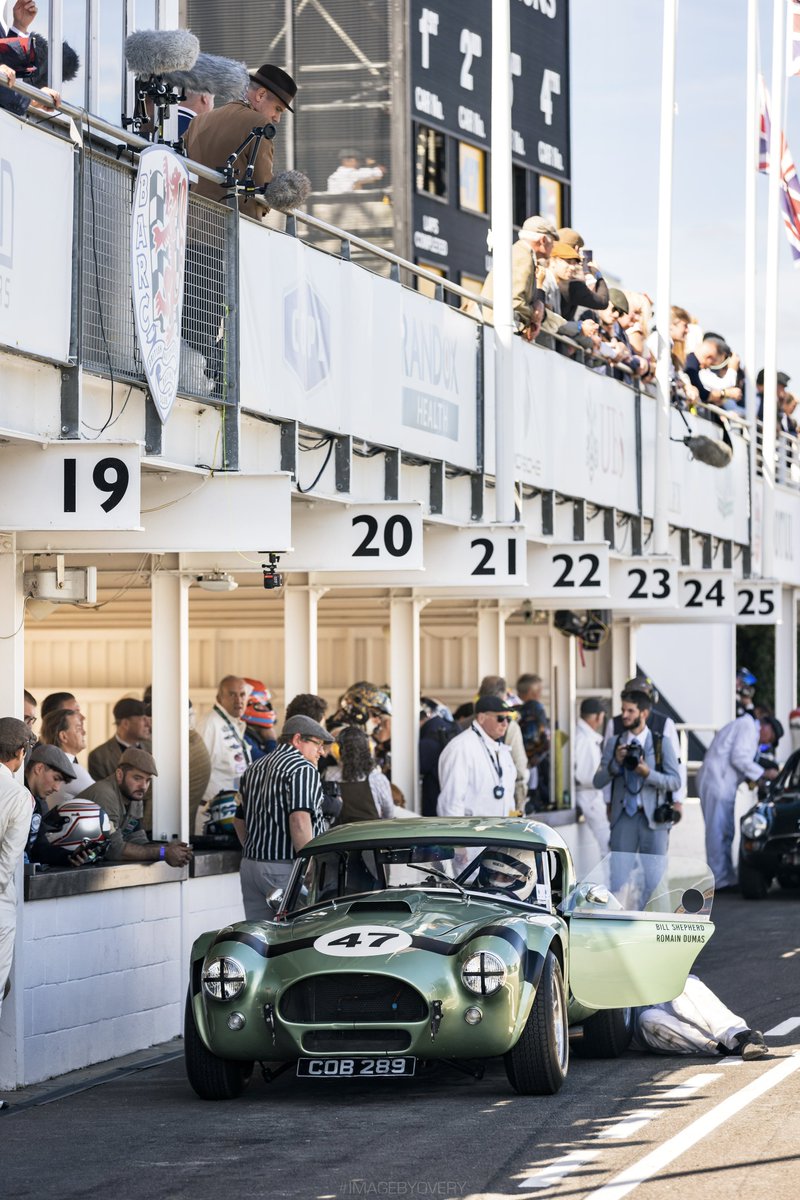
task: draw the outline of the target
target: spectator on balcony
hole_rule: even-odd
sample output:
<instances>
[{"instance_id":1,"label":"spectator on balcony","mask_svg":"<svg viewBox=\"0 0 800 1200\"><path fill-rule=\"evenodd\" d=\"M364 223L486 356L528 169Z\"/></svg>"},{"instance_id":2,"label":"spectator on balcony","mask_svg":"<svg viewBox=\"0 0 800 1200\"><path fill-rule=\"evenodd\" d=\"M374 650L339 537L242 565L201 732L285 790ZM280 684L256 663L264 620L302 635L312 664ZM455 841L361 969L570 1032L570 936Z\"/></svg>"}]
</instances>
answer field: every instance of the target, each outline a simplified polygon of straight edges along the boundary
<instances>
[{"instance_id":1,"label":"spectator on balcony","mask_svg":"<svg viewBox=\"0 0 800 1200\"><path fill-rule=\"evenodd\" d=\"M380 165L372 158L366 157L362 166L362 156L357 149L342 149L339 153L339 166L327 179L327 189L328 193L344 194L362 190L382 180L386 172L386 168Z\"/></svg>"},{"instance_id":2,"label":"spectator on balcony","mask_svg":"<svg viewBox=\"0 0 800 1200\"><path fill-rule=\"evenodd\" d=\"M38 11L36 0L16 0L12 14L12 23L7 29L0 22L0 39L12 39L3 49L3 56L0 60L0 108L11 112L18 116L24 116L29 107L44 108L48 106L10 90L12 85L18 80L31 84L50 97L58 107L61 102L60 94L48 87L41 85L41 81L46 79L46 42L29 31ZM66 81L77 73L79 63L74 51L65 44L64 48L65 66L70 63L69 69L62 72ZM2 87L4 81L9 87Z\"/></svg>"},{"instance_id":3,"label":"spectator on balcony","mask_svg":"<svg viewBox=\"0 0 800 1200\"><path fill-rule=\"evenodd\" d=\"M186 94L177 106L178 122L178 137L183 139L191 122L196 116L211 112L214 108L214 94L207 92L191 92Z\"/></svg>"},{"instance_id":4,"label":"spectator on balcony","mask_svg":"<svg viewBox=\"0 0 800 1200\"><path fill-rule=\"evenodd\" d=\"M647 368L642 372L642 378L649 379L654 377L656 360L649 344L652 325L652 303L647 294L625 291L624 294L628 303L629 312L627 325L622 324L632 351Z\"/></svg>"},{"instance_id":5,"label":"spectator on balcony","mask_svg":"<svg viewBox=\"0 0 800 1200\"><path fill-rule=\"evenodd\" d=\"M678 306L672 306L671 313L670 335L672 350L672 357L677 369L681 369L684 365L686 357L686 340L692 316L683 308Z\"/></svg>"},{"instance_id":6,"label":"spectator on balcony","mask_svg":"<svg viewBox=\"0 0 800 1200\"><path fill-rule=\"evenodd\" d=\"M93 800L107 813L112 829L106 860L110 862L121 861L155 862L162 860L172 867L182 867L190 861L193 852L186 843L171 841L167 845L150 842L144 827L144 799L152 778L158 774L153 757L145 750L128 747L122 755L114 772L109 777L91 785L81 793L81 798Z\"/></svg>"},{"instance_id":7,"label":"spectator on balcony","mask_svg":"<svg viewBox=\"0 0 800 1200\"><path fill-rule=\"evenodd\" d=\"M564 314L566 308L574 311L573 301L578 293L570 290L576 285L583 289L591 304L595 304L596 298L593 292L585 288L580 252L566 243L556 241L552 247L549 265L540 267L536 277L545 297L545 314L542 324L542 332L574 340L585 349L590 350L594 348L593 340L599 329L593 312L587 310L579 320L568 320ZM558 343L557 348L566 353L572 353L563 343Z\"/></svg>"},{"instance_id":8,"label":"spectator on balcony","mask_svg":"<svg viewBox=\"0 0 800 1200\"><path fill-rule=\"evenodd\" d=\"M62 798L74 798L91 785L94 781L88 771L78 762L77 755L85 749L86 745L85 727L83 717L78 709L66 708L58 708L48 712L43 718L39 742L45 744L54 745L66 754L72 765L74 779L66 781L63 785Z\"/></svg>"},{"instance_id":9,"label":"spectator on balcony","mask_svg":"<svg viewBox=\"0 0 800 1200\"><path fill-rule=\"evenodd\" d=\"M544 265L549 256L557 235L554 227L545 217L533 216L526 219L512 248L512 293L514 314L518 332L528 341L533 341L538 336L544 315L544 295L537 281L537 268ZM471 301L465 301L462 308L473 316L480 317L481 311L487 324L494 324L492 308L480 306ZM493 299L493 272L489 271L480 293L489 300Z\"/></svg>"},{"instance_id":10,"label":"spectator on balcony","mask_svg":"<svg viewBox=\"0 0 800 1200\"><path fill-rule=\"evenodd\" d=\"M777 392L779 423L780 417L781 404L787 395L787 386L790 380L790 376L782 371L777 371ZM763 420L764 374L764 368L759 370L756 379L757 411L757 420Z\"/></svg>"},{"instance_id":11,"label":"spectator on balcony","mask_svg":"<svg viewBox=\"0 0 800 1200\"><path fill-rule=\"evenodd\" d=\"M742 412L743 389L735 383L738 378L738 357L730 375L726 375L731 365L731 349L717 334L705 335L696 351L688 354L685 363L685 372L693 386L697 389L700 401L705 404L717 406L727 411Z\"/></svg>"},{"instance_id":12,"label":"spectator on balcony","mask_svg":"<svg viewBox=\"0 0 800 1200\"><path fill-rule=\"evenodd\" d=\"M586 308L599 311L608 306L608 286L596 264L586 262L582 256L583 239L576 231L567 229L559 232L565 232L570 240L559 238L551 251L549 271L555 275L560 298L558 312L567 322L572 322L579 308ZM550 294L546 287L547 307L552 308L549 299Z\"/></svg>"},{"instance_id":13,"label":"spectator on balcony","mask_svg":"<svg viewBox=\"0 0 800 1200\"><path fill-rule=\"evenodd\" d=\"M597 314L587 311L581 313L581 321L596 316L599 324L599 339L595 347L599 357L606 359L609 365L597 369L602 372L622 379L623 373L614 370L614 366L623 365L635 373L641 373L641 361L633 352L622 322L629 324L628 303L624 293L618 289L611 289L609 293L609 305Z\"/></svg>"},{"instance_id":14,"label":"spectator on balcony","mask_svg":"<svg viewBox=\"0 0 800 1200\"><path fill-rule=\"evenodd\" d=\"M183 141L189 158L215 170L222 170L230 155L237 151L254 129L269 123L278 126L285 111L293 112L291 105L297 91L296 83L285 71L271 64L265 64L257 70L250 72L250 81L244 99L231 102L195 118L189 124ZM255 158L253 184L257 189L273 179L273 141L265 137L261 141ZM229 189L201 178L192 188L196 194L222 203ZM264 218L267 210L259 207L253 197L240 197L239 211L256 219ZM248 161L250 146L240 154L233 168L238 179L242 178Z\"/></svg>"},{"instance_id":15,"label":"spectator on balcony","mask_svg":"<svg viewBox=\"0 0 800 1200\"><path fill-rule=\"evenodd\" d=\"M130 747L150 749L151 722L149 708L143 701L134 698L126 697L117 702L113 709L113 719L116 726L116 734L90 752L88 759L89 773L95 781L102 780L112 773L125 750Z\"/></svg>"}]
</instances>

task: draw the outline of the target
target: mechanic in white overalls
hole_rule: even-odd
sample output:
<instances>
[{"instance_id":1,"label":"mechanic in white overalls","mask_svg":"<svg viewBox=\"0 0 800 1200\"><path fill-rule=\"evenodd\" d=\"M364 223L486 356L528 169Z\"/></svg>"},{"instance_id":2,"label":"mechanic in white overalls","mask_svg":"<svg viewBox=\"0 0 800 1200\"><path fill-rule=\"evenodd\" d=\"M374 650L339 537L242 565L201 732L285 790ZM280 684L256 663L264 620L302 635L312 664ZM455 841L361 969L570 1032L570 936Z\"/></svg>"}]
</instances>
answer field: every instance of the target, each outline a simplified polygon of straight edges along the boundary
<instances>
[{"instance_id":1,"label":"mechanic in white overalls","mask_svg":"<svg viewBox=\"0 0 800 1200\"><path fill-rule=\"evenodd\" d=\"M766 770L755 761L760 744L776 746L783 736L782 724L773 716L765 716L759 720L747 713L724 725L713 739L697 777L697 786L704 818L706 857L715 877L716 890L737 886L737 873L732 860L731 850L735 831L734 816L736 793L740 784L746 781L752 789L762 777L773 779L778 774L776 769Z\"/></svg>"}]
</instances>

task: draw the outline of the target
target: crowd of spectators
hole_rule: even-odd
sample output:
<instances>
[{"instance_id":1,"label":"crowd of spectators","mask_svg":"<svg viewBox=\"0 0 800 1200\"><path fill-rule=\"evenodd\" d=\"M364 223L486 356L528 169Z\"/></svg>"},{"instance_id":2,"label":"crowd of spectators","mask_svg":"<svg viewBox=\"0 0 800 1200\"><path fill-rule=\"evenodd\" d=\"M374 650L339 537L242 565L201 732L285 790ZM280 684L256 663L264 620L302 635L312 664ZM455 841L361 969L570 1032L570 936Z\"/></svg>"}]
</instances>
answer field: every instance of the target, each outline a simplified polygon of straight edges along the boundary
<instances>
[{"instance_id":1,"label":"crowd of spectators","mask_svg":"<svg viewBox=\"0 0 800 1200\"><path fill-rule=\"evenodd\" d=\"M546 218L535 214L525 221L512 248L512 296L517 333L526 340L552 345L558 352L571 356L581 355L592 370L647 387L655 382L657 350L656 320L652 300L646 293L610 286L592 251L586 249L582 234L569 226L558 229ZM671 307L670 328L672 401L675 407L713 417L719 412L743 419L746 415L745 373L740 358L724 335L703 329L700 321L681 306ZM798 400L787 390L789 376L778 371L778 432L797 436L800 418L794 415ZM492 307L465 300L463 310L492 324ZM758 373L756 415L761 420L763 400L763 369ZM493 275L490 271L481 289L482 298L493 300Z\"/></svg>"}]
</instances>

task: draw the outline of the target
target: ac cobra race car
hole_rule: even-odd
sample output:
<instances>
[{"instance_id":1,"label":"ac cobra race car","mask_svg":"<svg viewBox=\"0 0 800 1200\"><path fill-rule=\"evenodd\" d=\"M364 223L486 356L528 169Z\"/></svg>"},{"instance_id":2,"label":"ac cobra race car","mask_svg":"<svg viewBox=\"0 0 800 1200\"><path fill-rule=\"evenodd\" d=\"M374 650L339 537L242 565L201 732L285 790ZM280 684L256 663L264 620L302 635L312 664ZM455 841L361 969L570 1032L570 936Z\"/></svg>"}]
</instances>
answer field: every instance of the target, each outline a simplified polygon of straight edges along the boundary
<instances>
[{"instance_id":1,"label":"ac cobra race car","mask_svg":"<svg viewBox=\"0 0 800 1200\"><path fill-rule=\"evenodd\" d=\"M502 1056L510 1085L521 1094L546 1094L558 1092L567 1075L571 1025L576 1053L607 1058L621 1054L631 1041L631 1007L670 1000L682 991L694 960L712 933L713 877L704 862L612 853L579 882L565 841L549 826L527 819L413 818L400 821L370 821L337 827L305 845L285 891L272 895L263 921L240 923L201 935L193 945L185 1022L185 1058L189 1082L200 1097L214 1101L239 1096L259 1062L267 1080L289 1067L311 1079L408 1076L432 1060L444 1060L479 1077L483 1061Z\"/></svg>"}]
</instances>

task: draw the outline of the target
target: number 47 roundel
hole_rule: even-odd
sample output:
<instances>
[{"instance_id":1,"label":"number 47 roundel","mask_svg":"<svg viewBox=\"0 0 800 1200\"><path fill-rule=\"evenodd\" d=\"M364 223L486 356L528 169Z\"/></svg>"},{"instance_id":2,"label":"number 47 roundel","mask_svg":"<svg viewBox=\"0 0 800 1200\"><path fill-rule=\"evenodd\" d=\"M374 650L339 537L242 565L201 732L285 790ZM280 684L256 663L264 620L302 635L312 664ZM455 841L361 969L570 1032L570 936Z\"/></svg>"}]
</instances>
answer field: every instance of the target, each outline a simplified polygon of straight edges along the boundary
<instances>
[{"instance_id":1,"label":"number 47 roundel","mask_svg":"<svg viewBox=\"0 0 800 1200\"><path fill-rule=\"evenodd\" d=\"M392 954L411 946L412 942L411 936L404 931L386 926L348 925L343 928L322 935L314 941L314 950L325 955L340 957L367 957Z\"/></svg>"}]
</instances>

